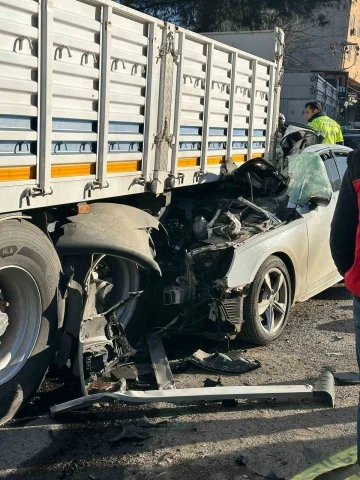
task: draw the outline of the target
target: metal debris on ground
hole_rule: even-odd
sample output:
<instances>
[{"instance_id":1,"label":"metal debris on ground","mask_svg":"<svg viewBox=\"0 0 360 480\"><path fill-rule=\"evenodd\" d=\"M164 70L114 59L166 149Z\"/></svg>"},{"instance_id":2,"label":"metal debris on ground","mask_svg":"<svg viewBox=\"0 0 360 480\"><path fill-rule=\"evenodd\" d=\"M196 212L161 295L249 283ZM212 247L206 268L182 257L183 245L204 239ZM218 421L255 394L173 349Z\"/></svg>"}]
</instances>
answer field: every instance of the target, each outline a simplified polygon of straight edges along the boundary
<instances>
[{"instance_id":1,"label":"metal debris on ground","mask_svg":"<svg viewBox=\"0 0 360 480\"><path fill-rule=\"evenodd\" d=\"M168 421L166 420L153 423L149 421L149 419L145 416L135 422L136 426L143 428L159 428L167 425L168 423Z\"/></svg>"},{"instance_id":2,"label":"metal debris on ground","mask_svg":"<svg viewBox=\"0 0 360 480\"><path fill-rule=\"evenodd\" d=\"M163 462L171 463L174 457L173 455L169 453L166 453L160 457L158 461L158 463L165 463Z\"/></svg>"},{"instance_id":3,"label":"metal debris on ground","mask_svg":"<svg viewBox=\"0 0 360 480\"><path fill-rule=\"evenodd\" d=\"M188 360L174 360L176 361L171 361L170 364L171 369L174 374L180 374L184 372L189 368L189 364Z\"/></svg>"},{"instance_id":4,"label":"metal debris on ground","mask_svg":"<svg viewBox=\"0 0 360 480\"><path fill-rule=\"evenodd\" d=\"M160 428L167 425L168 421L150 422L146 415L138 420L133 420L123 426L123 429L119 436L116 437L109 442L114 443L118 443L122 441L130 441L141 442L141 441L149 438L149 434L145 433L146 429L155 428Z\"/></svg>"},{"instance_id":5,"label":"metal debris on ground","mask_svg":"<svg viewBox=\"0 0 360 480\"><path fill-rule=\"evenodd\" d=\"M235 354L229 353L230 354L217 353L209 354L201 350L197 350L189 359L190 362L195 365L206 370L223 373L240 374L247 373L261 367L261 363L257 360L253 361L247 360Z\"/></svg>"},{"instance_id":6,"label":"metal debris on ground","mask_svg":"<svg viewBox=\"0 0 360 480\"><path fill-rule=\"evenodd\" d=\"M111 371L111 375L114 379L119 380L123 379L137 382L138 380L138 371L136 365L132 365L128 364L130 365L122 365L112 370Z\"/></svg>"},{"instance_id":7,"label":"metal debris on ground","mask_svg":"<svg viewBox=\"0 0 360 480\"><path fill-rule=\"evenodd\" d=\"M109 441L113 444L118 443L122 441L142 441L150 437L146 434L144 432L141 428L136 425L132 424L127 424L129 425L124 425L121 434Z\"/></svg>"},{"instance_id":8,"label":"metal debris on ground","mask_svg":"<svg viewBox=\"0 0 360 480\"><path fill-rule=\"evenodd\" d=\"M175 388L175 383L170 365L166 355L164 347L160 337L156 335L147 335L146 339L149 349L149 351L154 371L159 390L166 390L170 389Z\"/></svg>"},{"instance_id":9,"label":"metal debris on ground","mask_svg":"<svg viewBox=\"0 0 360 480\"><path fill-rule=\"evenodd\" d=\"M335 401L335 391L334 378L332 372L328 371L324 371L319 379L314 386L297 384L293 385L234 386L229 387L197 388L174 389L168 390L156 390L140 391L128 390L111 393L107 392L75 399L65 403L51 407L51 415L61 414L69 411L87 407L99 402L108 402L119 401L136 404L162 403L166 402L171 403L201 401L218 401L238 399L296 398L316 398L331 407L334 407Z\"/></svg>"},{"instance_id":10,"label":"metal debris on ground","mask_svg":"<svg viewBox=\"0 0 360 480\"><path fill-rule=\"evenodd\" d=\"M217 381L213 380L209 378L205 379L204 384L204 388L208 388L215 387L219 386L219 387L223 386L222 381L220 376Z\"/></svg>"},{"instance_id":11,"label":"metal debris on ground","mask_svg":"<svg viewBox=\"0 0 360 480\"><path fill-rule=\"evenodd\" d=\"M248 459L248 458L242 455L240 455L235 459L235 463L239 466L247 466L249 460Z\"/></svg>"},{"instance_id":12,"label":"metal debris on ground","mask_svg":"<svg viewBox=\"0 0 360 480\"><path fill-rule=\"evenodd\" d=\"M358 372L335 372L334 375L335 379L337 380L340 385L356 385L360 384L360 376Z\"/></svg>"},{"instance_id":13,"label":"metal debris on ground","mask_svg":"<svg viewBox=\"0 0 360 480\"><path fill-rule=\"evenodd\" d=\"M305 446L303 449L303 452L306 459L310 464L315 464L321 461L321 458L319 454L314 450L310 448Z\"/></svg>"},{"instance_id":14,"label":"metal debris on ground","mask_svg":"<svg viewBox=\"0 0 360 480\"><path fill-rule=\"evenodd\" d=\"M277 475L277 474L270 470L265 464L258 462L252 462L247 456L241 455L235 459L235 463L239 466L246 467L250 471L264 478L271 480L285 480Z\"/></svg>"}]
</instances>

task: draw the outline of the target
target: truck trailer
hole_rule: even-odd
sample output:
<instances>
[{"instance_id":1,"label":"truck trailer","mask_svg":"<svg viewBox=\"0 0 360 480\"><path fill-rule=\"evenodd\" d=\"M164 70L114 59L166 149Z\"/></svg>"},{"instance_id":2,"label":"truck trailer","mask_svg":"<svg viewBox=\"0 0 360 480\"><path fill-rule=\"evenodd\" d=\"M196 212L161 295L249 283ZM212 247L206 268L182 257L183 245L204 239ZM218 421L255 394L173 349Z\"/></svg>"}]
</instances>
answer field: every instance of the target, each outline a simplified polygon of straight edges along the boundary
<instances>
[{"instance_id":1,"label":"truck trailer","mask_svg":"<svg viewBox=\"0 0 360 480\"><path fill-rule=\"evenodd\" d=\"M49 368L68 365L80 378L84 395L101 375L106 375L128 357L139 338L149 326L159 332L175 324L180 332L189 332L201 325L210 338L233 338L242 330L244 290L224 281L233 264L234 251L243 241L270 227L261 212L254 210L240 237L236 218L220 206L228 201L229 178L238 167L261 157L267 159L278 116L280 57L273 62L106 0L0 0L0 421L5 423L35 394ZM252 182L249 197L258 186ZM248 214L253 208L244 202Z\"/></svg>"}]
</instances>

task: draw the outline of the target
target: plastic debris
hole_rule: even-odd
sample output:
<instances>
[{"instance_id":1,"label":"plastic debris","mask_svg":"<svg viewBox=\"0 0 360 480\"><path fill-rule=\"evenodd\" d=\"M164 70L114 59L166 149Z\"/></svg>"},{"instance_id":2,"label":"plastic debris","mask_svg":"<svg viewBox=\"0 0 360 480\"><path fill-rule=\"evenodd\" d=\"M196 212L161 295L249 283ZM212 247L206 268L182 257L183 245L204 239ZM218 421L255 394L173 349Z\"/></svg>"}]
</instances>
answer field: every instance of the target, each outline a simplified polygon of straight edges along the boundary
<instances>
[{"instance_id":1,"label":"plastic debris","mask_svg":"<svg viewBox=\"0 0 360 480\"><path fill-rule=\"evenodd\" d=\"M257 361L253 361L247 360L235 354L227 354L217 353L209 354L201 350L197 350L189 359L190 362L195 365L206 370L224 373L243 374L252 371L261 367L261 363Z\"/></svg>"}]
</instances>

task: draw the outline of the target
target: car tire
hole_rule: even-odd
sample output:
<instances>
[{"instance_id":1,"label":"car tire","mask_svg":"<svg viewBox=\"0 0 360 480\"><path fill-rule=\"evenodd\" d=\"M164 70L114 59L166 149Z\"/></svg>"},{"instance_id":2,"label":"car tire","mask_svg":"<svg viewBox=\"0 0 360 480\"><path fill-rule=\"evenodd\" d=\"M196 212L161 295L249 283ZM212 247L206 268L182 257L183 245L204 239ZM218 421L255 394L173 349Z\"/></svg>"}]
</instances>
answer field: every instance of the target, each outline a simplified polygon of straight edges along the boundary
<instances>
[{"instance_id":1,"label":"car tire","mask_svg":"<svg viewBox=\"0 0 360 480\"><path fill-rule=\"evenodd\" d=\"M253 282L250 287L248 294L244 301L244 325L240 336L245 340L256 345L266 345L277 339L281 334L286 326L292 301L291 286L290 276L286 267L282 260L275 256L270 256L262 265L258 271Z\"/></svg>"},{"instance_id":2,"label":"car tire","mask_svg":"<svg viewBox=\"0 0 360 480\"><path fill-rule=\"evenodd\" d=\"M61 264L52 243L40 229L26 221L14 220L6 220L0 224L0 281L2 324L0 342L0 424L10 420L25 403L36 393L57 351L63 317L64 302L59 290L61 275ZM7 327L3 315L8 317Z\"/></svg>"}]
</instances>

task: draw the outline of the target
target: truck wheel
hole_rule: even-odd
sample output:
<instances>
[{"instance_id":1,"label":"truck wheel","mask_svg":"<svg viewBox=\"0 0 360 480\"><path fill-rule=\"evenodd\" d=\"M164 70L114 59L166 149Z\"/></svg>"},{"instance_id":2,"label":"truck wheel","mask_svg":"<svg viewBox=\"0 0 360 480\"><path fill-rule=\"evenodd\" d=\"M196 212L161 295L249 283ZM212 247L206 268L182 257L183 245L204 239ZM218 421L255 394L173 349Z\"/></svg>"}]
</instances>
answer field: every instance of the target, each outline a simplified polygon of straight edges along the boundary
<instances>
[{"instance_id":1,"label":"truck wheel","mask_svg":"<svg viewBox=\"0 0 360 480\"><path fill-rule=\"evenodd\" d=\"M266 345L272 342L280 336L286 325L291 305L291 283L288 271L284 263L277 256L270 256L263 264L258 271L252 284L249 293L244 302L244 318L245 322L240 336L251 343L258 345Z\"/></svg>"},{"instance_id":2,"label":"truck wheel","mask_svg":"<svg viewBox=\"0 0 360 480\"><path fill-rule=\"evenodd\" d=\"M144 322L144 303L148 297L149 287L147 284L148 279L147 272L141 269L133 262L118 257L106 256L103 261L98 266L99 279L108 281L110 285L113 285L113 289L109 299L107 301L109 307L118 301L127 297L130 292L135 292L140 290L144 291L143 295L135 299L123 308L119 308L116 313L117 321L122 324L129 340L135 342L140 338L144 331L146 326Z\"/></svg>"},{"instance_id":3,"label":"truck wheel","mask_svg":"<svg viewBox=\"0 0 360 480\"><path fill-rule=\"evenodd\" d=\"M0 223L0 424L10 420L25 402L37 391L56 352L63 312L63 302L60 295L59 288L61 265L53 245L42 231L26 221L10 220Z\"/></svg>"}]
</instances>

